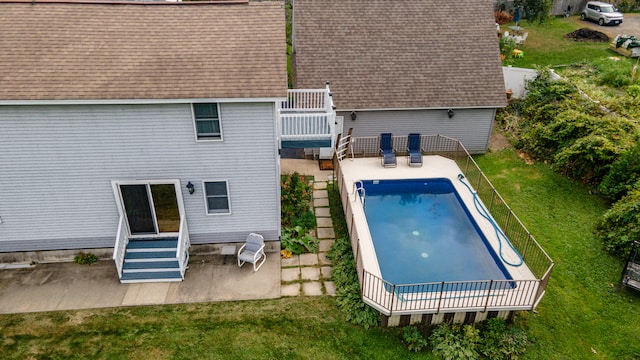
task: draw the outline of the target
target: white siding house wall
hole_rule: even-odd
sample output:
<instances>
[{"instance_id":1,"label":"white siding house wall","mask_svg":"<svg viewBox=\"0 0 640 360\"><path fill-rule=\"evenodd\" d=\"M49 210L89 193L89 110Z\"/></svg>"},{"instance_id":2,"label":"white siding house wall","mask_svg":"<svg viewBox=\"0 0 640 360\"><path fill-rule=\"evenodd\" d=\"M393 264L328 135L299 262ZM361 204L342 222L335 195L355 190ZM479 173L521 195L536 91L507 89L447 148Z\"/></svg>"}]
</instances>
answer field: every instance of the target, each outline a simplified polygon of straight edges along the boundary
<instances>
[{"instance_id":1,"label":"white siding house wall","mask_svg":"<svg viewBox=\"0 0 640 360\"><path fill-rule=\"evenodd\" d=\"M0 252L108 247L114 246L118 222L118 212L111 183L114 180L180 179L192 244L240 241L250 232L260 232L271 241L279 237L280 215L278 186L279 176L273 103L222 103L220 109L224 141L196 142L190 104L142 105L114 105L0 106L0 248ZM231 209L231 215L206 215L202 180L228 180ZM195 193L190 195L185 186L189 180L195 185Z\"/></svg>"},{"instance_id":2,"label":"white siding house wall","mask_svg":"<svg viewBox=\"0 0 640 360\"><path fill-rule=\"evenodd\" d=\"M423 110L400 110L378 111L357 111L356 121L352 120L349 112L338 112L337 115L344 116L344 132L346 133L349 128L353 128L353 137L376 136L387 131L400 136L415 132L425 135L438 134L454 138L460 140L470 153L483 153L487 150L496 109L488 108L486 109L453 109L455 115L450 119L447 114L447 109Z\"/></svg>"}]
</instances>

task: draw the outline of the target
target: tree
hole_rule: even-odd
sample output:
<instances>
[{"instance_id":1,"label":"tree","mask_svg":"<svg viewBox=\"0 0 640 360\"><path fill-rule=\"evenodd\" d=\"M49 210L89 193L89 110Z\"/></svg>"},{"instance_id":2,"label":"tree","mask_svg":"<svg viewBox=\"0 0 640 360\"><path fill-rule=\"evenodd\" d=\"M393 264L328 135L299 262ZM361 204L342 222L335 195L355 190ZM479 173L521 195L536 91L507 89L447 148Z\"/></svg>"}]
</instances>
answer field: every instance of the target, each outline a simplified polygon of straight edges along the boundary
<instances>
[{"instance_id":1,"label":"tree","mask_svg":"<svg viewBox=\"0 0 640 360\"><path fill-rule=\"evenodd\" d=\"M514 6L519 7L523 10L524 16L528 21L532 22L537 20L539 23L543 23L549 16L552 6L552 0L514 0Z\"/></svg>"}]
</instances>

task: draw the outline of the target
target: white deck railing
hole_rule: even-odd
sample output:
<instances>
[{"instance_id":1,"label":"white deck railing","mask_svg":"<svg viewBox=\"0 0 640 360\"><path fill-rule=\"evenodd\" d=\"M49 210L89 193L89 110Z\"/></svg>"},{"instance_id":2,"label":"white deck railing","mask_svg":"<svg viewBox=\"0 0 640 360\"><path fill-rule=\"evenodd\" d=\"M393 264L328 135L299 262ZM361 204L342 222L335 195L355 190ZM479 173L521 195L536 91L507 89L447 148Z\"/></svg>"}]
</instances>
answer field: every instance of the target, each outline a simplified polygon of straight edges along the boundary
<instances>
[{"instance_id":1,"label":"white deck railing","mask_svg":"<svg viewBox=\"0 0 640 360\"><path fill-rule=\"evenodd\" d=\"M187 267L189 258L189 254L188 250L190 246L189 232L187 228L186 217L182 216L180 220L180 227L177 246L176 255L178 259L182 278L184 279L184 275Z\"/></svg>"},{"instance_id":2,"label":"white deck railing","mask_svg":"<svg viewBox=\"0 0 640 360\"><path fill-rule=\"evenodd\" d=\"M127 245L129 241L129 236L126 224L125 223L124 217L120 216L119 221L114 250L113 258L116 264L117 269L119 278L122 277L125 252Z\"/></svg>"},{"instance_id":3,"label":"white deck railing","mask_svg":"<svg viewBox=\"0 0 640 360\"><path fill-rule=\"evenodd\" d=\"M330 140L331 149L335 147L335 139L336 135L335 118L336 114L329 86L329 82L324 89L313 89L309 90L299 89L291 89L288 91L287 100L280 103L277 111L280 140L287 141Z\"/></svg>"},{"instance_id":4,"label":"white deck railing","mask_svg":"<svg viewBox=\"0 0 640 360\"><path fill-rule=\"evenodd\" d=\"M328 94L328 84L326 89L292 89L288 90L287 100L281 103L281 108L283 112L287 111L294 112L324 112L331 109L326 105L330 105L327 100Z\"/></svg>"},{"instance_id":5,"label":"white deck railing","mask_svg":"<svg viewBox=\"0 0 640 360\"><path fill-rule=\"evenodd\" d=\"M335 114L317 114L309 113L301 114L280 114L281 124L281 138L286 141L295 140L331 140L335 131Z\"/></svg>"}]
</instances>

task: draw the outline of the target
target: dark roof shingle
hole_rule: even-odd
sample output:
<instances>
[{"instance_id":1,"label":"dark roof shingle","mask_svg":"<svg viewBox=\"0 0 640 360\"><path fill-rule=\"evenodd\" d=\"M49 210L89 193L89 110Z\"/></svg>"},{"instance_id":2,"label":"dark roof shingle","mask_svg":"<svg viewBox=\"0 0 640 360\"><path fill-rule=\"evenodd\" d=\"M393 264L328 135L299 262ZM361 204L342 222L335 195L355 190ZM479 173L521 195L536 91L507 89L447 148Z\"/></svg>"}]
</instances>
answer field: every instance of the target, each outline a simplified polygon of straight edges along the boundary
<instances>
[{"instance_id":1,"label":"dark roof shingle","mask_svg":"<svg viewBox=\"0 0 640 360\"><path fill-rule=\"evenodd\" d=\"M266 97L285 97L287 88L284 10L281 2L272 2L229 5L213 4L183 5L179 4L145 5L141 3L119 4L39 3L0 3L0 100L77 100L231 98Z\"/></svg>"},{"instance_id":2,"label":"dark roof shingle","mask_svg":"<svg viewBox=\"0 0 640 360\"><path fill-rule=\"evenodd\" d=\"M500 107L506 105L504 84L491 2L484 0L439 1L431 0L339 0L295 0L295 10L296 88L313 87L330 80L335 102L339 110L469 107Z\"/></svg>"}]
</instances>

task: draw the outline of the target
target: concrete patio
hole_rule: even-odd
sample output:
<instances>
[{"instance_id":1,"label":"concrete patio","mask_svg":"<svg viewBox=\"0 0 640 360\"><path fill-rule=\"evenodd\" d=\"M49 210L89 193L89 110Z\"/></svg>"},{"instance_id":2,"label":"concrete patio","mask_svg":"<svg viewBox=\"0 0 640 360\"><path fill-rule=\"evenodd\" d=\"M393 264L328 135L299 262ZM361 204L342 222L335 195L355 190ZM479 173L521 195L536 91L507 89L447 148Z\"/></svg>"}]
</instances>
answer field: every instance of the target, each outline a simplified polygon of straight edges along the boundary
<instances>
[{"instance_id":1,"label":"concrete patio","mask_svg":"<svg viewBox=\"0 0 640 360\"><path fill-rule=\"evenodd\" d=\"M133 306L261 299L306 295L311 296L335 294L335 289L330 281L331 268L326 253L334 240L332 224L328 212L326 181L332 175L332 171L319 170L318 162L310 160L283 159L281 165L283 173L297 172L315 177L314 190L314 206L318 220L318 237L320 241L320 254L305 254L282 260L278 252L267 252L267 260L258 272L254 272L250 264L239 269L233 257L224 257L215 251L211 254L190 256L188 269L183 282L120 284L113 260L102 260L90 265L80 265L70 262L40 263L34 266L13 267L9 266L0 267L0 313L14 313Z\"/></svg>"}]
</instances>

